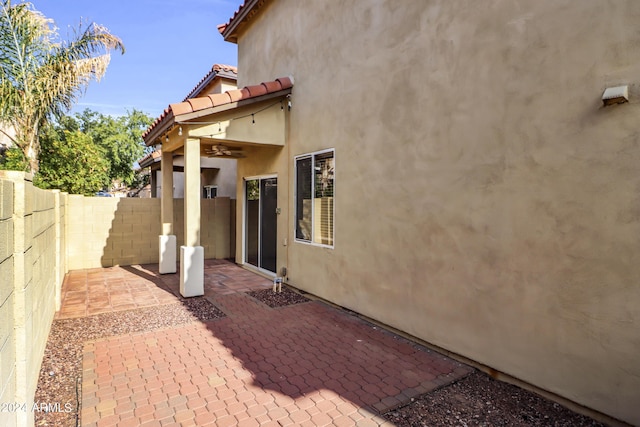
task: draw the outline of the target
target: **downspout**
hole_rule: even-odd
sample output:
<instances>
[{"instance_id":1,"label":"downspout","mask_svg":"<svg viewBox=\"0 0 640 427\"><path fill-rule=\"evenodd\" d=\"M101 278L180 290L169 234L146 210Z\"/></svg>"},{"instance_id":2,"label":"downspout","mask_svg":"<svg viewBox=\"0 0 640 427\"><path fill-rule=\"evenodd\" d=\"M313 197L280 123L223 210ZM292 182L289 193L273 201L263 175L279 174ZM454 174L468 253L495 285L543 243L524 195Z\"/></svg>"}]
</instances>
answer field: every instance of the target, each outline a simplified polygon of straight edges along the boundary
<instances>
[{"instance_id":1,"label":"downspout","mask_svg":"<svg viewBox=\"0 0 640 427\"><path fill-rule=\"evenodd\" d=\"M285 118L285 142L287 146L287 157L288 185L287 192L291 186L292 178L292 170L290 162L291 160L291 152L290 127L291 93L286 97ZM292 204L291 202L295 200L295 190L290 201L288 197L287 210L286 245L285 270L282 275L284 280L288 285L289 247L290 243L289 234L291 231L290 227L291 210L290 208ZM293 82L293 76L290 76L291 81Z\"/></svg>"},{"instance_id":2,"label":"downspout","mask_svg":"<svg viewBox=\"0 0 640 427\"><path fill-rule=\"evenodd\" d=\"M291 231L289 228L289 223L291 211L291 201L288 197L286 211L286 236L283 244L285 247L285 266L281 267L280 271L280 275L276 275L273 281L273 292L282 292L282 282L288 284L289 246L289 232ZM291 184L292 172L290 161L291 150L290 145L290 122L289 118L291 107L291 93L286 98L285 123L285 143L287 152L286 157L286 166L288 177L287 184L288 182L287 195ZM294 77L290 76L290 78L292 82Z\"/></svg>"}]
</instances>

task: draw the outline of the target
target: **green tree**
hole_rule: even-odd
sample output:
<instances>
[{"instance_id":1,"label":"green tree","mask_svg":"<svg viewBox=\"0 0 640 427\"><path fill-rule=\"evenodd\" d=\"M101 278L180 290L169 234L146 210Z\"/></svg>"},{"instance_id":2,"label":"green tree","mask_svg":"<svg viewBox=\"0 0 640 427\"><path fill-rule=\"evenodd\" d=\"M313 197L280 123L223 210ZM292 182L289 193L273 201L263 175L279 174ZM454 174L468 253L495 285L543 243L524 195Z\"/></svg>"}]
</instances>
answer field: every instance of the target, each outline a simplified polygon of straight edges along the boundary
<instances>
[{"instance_id":1,"label":"green tree","mask_svg":"<svg viewBox=\"0 0 640 427\"><path fill-rule=\"evenodd\" d=\"M46 18L28 2L14 4L9 0L0 0L0 124L0 132L9 126L14 128L16 136L12 140L28 160L31 171L38 172L39 147L39 130L53 118L60 117L68 111L93 79L99 80L104 74L110 59L110 50L117 50L124 53L124 47L121 40L112 34L104 27L93 23L84 28L80 26L71 41L60 41L52 20Z\"/></svg>"},{"instance_id":2,"label":"green tree","mask_svg":"<svg viewBox=\"0 0 640 427\"><path fill-rule=\"evenodd\" d=\"M141 135L153 121L153 118L138 110L129 111L125 116L116 117L108 116L87 109L76 115L80 130L90 136L96 144L102 148L109 162L109 176L112 181L118 181L128 186L132 186L136 180L136 175L133 169L134 162L144 155L146 148Z\"/></svg>"},{"instance_id":3,"label":"green tree","mask_svg":"<svg viewBox=\"0 0 640 427\"><path fill-rule=\"evenodd\" d=\"M0 170L7 170L26 171L29 165L27 160L24 156L21 150L15 147L3 148L5 147L0 147Z\"/></svg>"},{"instance_id":4,"label":"green tree","mask_svg":"<svg viewBox=\"0 0 640 427\"><path fill-rule=\"evenodd\" d=\"M139 111L128 112L126 116L115 118L88 109L73 116L63 116L56 122L46 126L41 135L41 150L40 169L35 178L35 184L42 188L58 188L71 193L90 195L101 189L108 187L116 181L135 188L146 184L135 173L133 169L134 162L144 154L145 148L142 141L141 134L154 119Z\"/></svg>"},{"instance_id":5,"label":"green tree","mask_svg":"<svg viewBox=\"0 0 640 427\"><path fill-rule=\"evenodd\" d=\"M39 172L34 179L34 183L41 188L53 188L75 194L91 195L110 184L110 179L108 174L109 163L102 148L95 144L90 136L70 126L72 131L61 125L49 125L43 131L40 139L42 153ZM67 124L74 125L74 120L67 120Z\"/></svg>"}]
</instances>

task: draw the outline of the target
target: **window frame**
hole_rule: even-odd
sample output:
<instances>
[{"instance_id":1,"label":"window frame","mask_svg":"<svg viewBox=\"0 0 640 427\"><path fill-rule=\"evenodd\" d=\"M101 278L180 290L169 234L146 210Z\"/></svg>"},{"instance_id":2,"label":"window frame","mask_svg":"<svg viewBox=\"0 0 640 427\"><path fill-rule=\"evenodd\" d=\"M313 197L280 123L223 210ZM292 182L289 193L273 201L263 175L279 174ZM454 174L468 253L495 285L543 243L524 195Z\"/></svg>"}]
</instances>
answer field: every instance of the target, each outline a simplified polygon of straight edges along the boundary
<instances>
[{"instance_id":1,"label":"window frame","mask_svg":"<svg viewBox=\"0 0 640 427\"><path fill-rule=\"evenodd\" d=\"M295 156L293 160L294 165L294 177L293 181L294 187L294 210L293 215L294 219L293 236L295 242L312 246L335 249L335 213L336 209L335 204L335 187L336 175L335 168L336 159L335 148L330 148L302 154ZM311 159L311 188L312 194L311 201L311 222L312 238L313 240L313 232L315 225L315 199L314 195L315 189L315 177L314 168L316 155L317 156L332 152L334 165L333 182L333 189L332 224L333 235L332 238L333 244L329 244L319 243L312 240L304 240L297 237L297 227L298 219L297 215L298 193L298 184L297 180L298 166L298 160L309 158Z\"/></svg>"}]
</instances>

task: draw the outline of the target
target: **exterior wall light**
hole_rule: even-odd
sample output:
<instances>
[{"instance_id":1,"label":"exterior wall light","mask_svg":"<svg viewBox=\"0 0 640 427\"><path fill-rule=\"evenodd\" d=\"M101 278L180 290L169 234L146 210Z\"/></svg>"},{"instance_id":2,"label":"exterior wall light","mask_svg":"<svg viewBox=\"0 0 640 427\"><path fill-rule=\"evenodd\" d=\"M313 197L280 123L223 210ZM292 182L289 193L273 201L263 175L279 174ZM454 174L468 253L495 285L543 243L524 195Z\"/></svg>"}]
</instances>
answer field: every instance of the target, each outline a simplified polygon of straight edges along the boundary
<instances>
[{"instance_id":1,"label":"exterior wall light","mask_svg":"<svg viewBox=\"0 0 640 427\"><path fill-rule=\"evenodd\" d=\"M623 85L625 86L620 86L608 88L605 90L602 96L603 105L606 106L625 103L629 101L628 90L628 85Z\"/></svg>"}]
</instances>

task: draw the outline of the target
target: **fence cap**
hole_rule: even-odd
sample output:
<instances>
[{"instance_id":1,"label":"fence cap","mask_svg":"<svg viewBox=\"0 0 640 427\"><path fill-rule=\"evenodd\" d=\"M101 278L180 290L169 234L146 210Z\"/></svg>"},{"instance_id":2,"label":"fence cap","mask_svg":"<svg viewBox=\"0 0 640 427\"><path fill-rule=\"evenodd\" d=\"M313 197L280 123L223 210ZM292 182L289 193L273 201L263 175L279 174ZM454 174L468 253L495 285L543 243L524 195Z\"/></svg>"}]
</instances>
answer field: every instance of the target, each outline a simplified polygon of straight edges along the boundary
<instances>
[{"instance_id":1,"label":"fence cap","mask_svg":"<svg viewBox=\"0 0 640 427\"><path fill-rule=\"evenodd\" d=\"M0 173L0 178L9 180L14 181L19 181L23 180L31 182L33 181L33 174L30 172L13 171L3 170Z\"/></svg>"}]
</instances>

